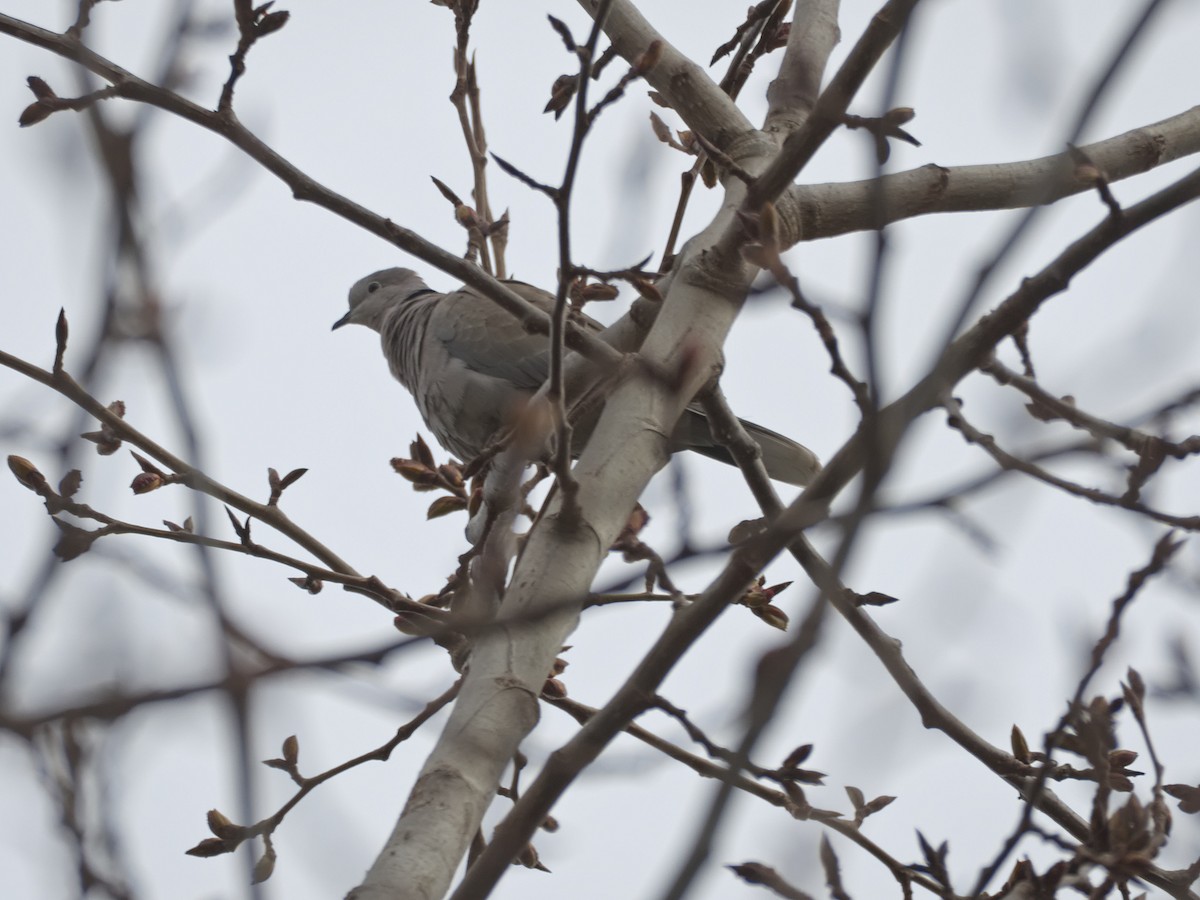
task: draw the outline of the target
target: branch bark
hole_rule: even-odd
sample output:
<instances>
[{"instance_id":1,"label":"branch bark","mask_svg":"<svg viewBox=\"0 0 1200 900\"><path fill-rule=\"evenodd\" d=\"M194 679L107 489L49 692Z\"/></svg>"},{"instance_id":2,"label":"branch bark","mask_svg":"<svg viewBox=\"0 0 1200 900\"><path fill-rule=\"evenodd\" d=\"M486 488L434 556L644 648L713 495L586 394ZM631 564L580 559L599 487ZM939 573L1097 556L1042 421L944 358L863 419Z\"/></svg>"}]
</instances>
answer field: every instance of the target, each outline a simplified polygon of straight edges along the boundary
<instances>
[{"instance_id":1,"label":"branch bark","mask_svg":"<svg viewBox=\"0 0 1200 900\"><path fill-rule=\"evenodd\" d=\"M777 77L767 88L768 111L764 128L770 132L780 132L785 136L804 124L816 103L829 56L840 39L838 23L839 0L797 0L784 57Z\"/></svg>"},{"instance_id":2,"label":"branch bark","mask_svg":"<svg viewBox=\"0 0 1200 900\"><path fill-rule=\"evenodd\" d=\"M947 168L932 164L874 179L834 184L794 185L784 191L776 206L780 219L780 236L783 246L876 228L912 217L940 213L1026 208L1035 203L1049 203L1094 189L1094 182L1079 178L1069 151L1055 155L1010 163L975 165ZM1200 151L1200 105L1174 116L1080 148L1110 183L1123 180Z\"/></svg>"}]
</instances>

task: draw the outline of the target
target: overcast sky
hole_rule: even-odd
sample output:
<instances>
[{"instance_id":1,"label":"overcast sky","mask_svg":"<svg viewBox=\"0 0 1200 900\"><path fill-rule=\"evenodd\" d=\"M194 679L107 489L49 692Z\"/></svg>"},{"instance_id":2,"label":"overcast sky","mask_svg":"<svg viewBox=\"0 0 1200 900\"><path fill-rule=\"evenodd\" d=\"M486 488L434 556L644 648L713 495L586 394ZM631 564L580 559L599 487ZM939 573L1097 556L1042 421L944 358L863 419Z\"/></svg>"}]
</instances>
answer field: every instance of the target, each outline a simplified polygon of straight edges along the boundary
<instances>
[{"instance_id":1,"label":"overcast sky","mask_svg":"<svg viewBox=\"0 0 1200 900\"><path fill-rule=\"evenodd\" d=\"M424 522L429 495L413 494L387 465L424 426L364 328L328 333L354 280L381 266L412 265L439 289L455 282L325 211L294 201L285 187L212 133L155 113L141 146L144 229L209 474L240 492L266 500L268 470L310 469L283 499L285 511L356 567L416 596L438 591L466 546L460 517ZM1057 720L1127 573L1145 564L1162 528L1009 478L964 507L986 543L950 519L928 514L878 523L851 562L848 584L902 598L877 616L940 700L989 740L1003 746L1014 722L1034 741ZM292 2L288 26L254 48L234 103L243 123L315 179L457 253L466 242L429 176L469 194L469 165L451 103L452 15L428 2ZM1070 120L1127 25L1133 3L1074 0L930 1L916 21L898 94L922 147L894 146L890 170L1012 161L1059 152ZM901 860L917 860L914 826L935 842L951 839L951 868L966 884L1018 818L1013 792L921 722L877 663L840 621L830 621L821 651L804 671L757 758L773 766L797 743L817 745L809 764L831 776L808 796L818 807L848 809L842 785L899 797L865 832ZM83 117L65 112L23 131L15 124L35 73L66 97L78 91L66 62L0 37L0 348L48 368L60 306L80 352L94 338L109 242L102 177L91 156ZM219 670L192 552L132 537L111 537L58 573L16 657L3 702L21 710L52 708L108 688L132 690L196 683ZM1200 213L1194 206L1131 237L1080 277L1035 318L1030 339L1044 386L1121 422L1198 384L1196 258ZM239 865L181 854L205 835L205 810L237 811L224 702L207 697L126 718L107 739L108 808L124 829L138 896L189 900L246 896ZM551 875L514 869L494 895L501 898L655 898L713 788L628 739L618 741L555 810L563 829L537 841ZM253 758L274 756L286 735L298 734L305 771L319 771L374 747L454 678L442 651L420 650L358 677L289 677L255 693ZM653 138L643 86L605 114L585 152L573 222L577 259L597 268L624 267L662 249L686 159ZM544 182L559 180L569 142L569 123L542 114L552 81L572 64L544 17L551 11L583 36L588 21L575 4L484 1L473 32L490 148ZM807 322L775 291L754 302L734 326L723 383L736 412L831 455L855 428L854 407ZM266 897L337 897L358 881L387 834L441 719L385 763L359 768L308 797L277 832L279 863ZM885 399L901 394L924 369L950 310L1013 217L969 214L916 220L888 229L893 255L880 322ZM299 659L391 641L391 618L367 599L333 589L309 597L269 563L225 555L218 572L234 620L268 646ZM1200 5L1169 3L1093 119L1085 143L1167 118L1196 104ZM56 820L23 744L0 734L0 894L6 897L68 897L73 876ZM674 672L663 692L725 742L735 741L749 671L779 637L743 609L733 609ZM817 892L816 826L743 801L731 815L696 899L763 896L718 867L757 858ZM1170 677L1167 638L1200 639L1195 587L1200 555L1189 542L1174 574L1147 589L1096 687L1111 696L1128 664L1160 682ZM665 625L666 611L616 607L585 614L565 681L576 700L601 706ZM54 470L56 441L80 428L66 400L0 368L0 447ZM53 530L35 496L0 477L0 604L16 607L40 576ZM873 238L859 235L798 247L787 257L810 293L846 329L864 294ZM886 496L923 498L989 466L933 413L919 423ZM509 271L550 289L558 257L551 204L491 168L492 207L511 210ZM101 374L96 396L126 401L129 421L172 450L183 446L154 355L135 345ZM98 6L88 42L123 67L150 77L174 2L128 0ZM78 451L86 504L147 526L191 512L181 488L132 497L133 460ZM696 544L719 547L731 525L757 512L736 471L705 460L683 462ZM1083 194L1050 210L983 299L993 305L1104 215L1097 197ZM644 0L639 7L673 44L702 63L728 38L747 4ZM961 386L968 412L1022 450L1069 436L1066 427L1034 424L1017 398L976 377ZM1197 782L1195 704L1151 706L1171 781ZM229 31L187 45L188 97L213 107L235 39ZM812 183L869 177L872 149L860 133L837 133L803 174ZM666 555L678 546L670 478L659 477L642 500L655 518L647 540ZM1172 513L1195 514L1200 488L1194 464L1168 470L1153 502ZM886 870L837 840L851 895L893 892ZM71 22L73 3L0 0L0 11L57 31ZM1188 158L1112 188L1130 204L1195 167ZM525 748L535 761L574 732L574 724L550 708ZM779 604L796 618L812 595L787 559L768 570L768 582L798 579ZM266 816L291 794L284 775L262 769L254 812ZM877 4L845 0L837 66ZM743 89L741 107L761 123L773 57ZM718 560L680 566L681 587L701 591ZM1172 866L1186 864L1198 830L1178 821ZM1113 489L1113 470L1082 464L1062 472ZM706 223L718 197L700 190L684 232ZM209 532L232 538L222 511L209 506ZM853 110L875 115L878 78ZM642 722L686 744L673 725L650 715ZM121 122L141 111L110 101L104 111ZM258 525L255 538L288 553L294 549ZM197 4L227 19L227 2ZM600 581L628 573L611 560ZM1199 431L1195 415L1171 436ZM1084 811L1087 794L1063 790Z\"/></svg>"}]
</instances>

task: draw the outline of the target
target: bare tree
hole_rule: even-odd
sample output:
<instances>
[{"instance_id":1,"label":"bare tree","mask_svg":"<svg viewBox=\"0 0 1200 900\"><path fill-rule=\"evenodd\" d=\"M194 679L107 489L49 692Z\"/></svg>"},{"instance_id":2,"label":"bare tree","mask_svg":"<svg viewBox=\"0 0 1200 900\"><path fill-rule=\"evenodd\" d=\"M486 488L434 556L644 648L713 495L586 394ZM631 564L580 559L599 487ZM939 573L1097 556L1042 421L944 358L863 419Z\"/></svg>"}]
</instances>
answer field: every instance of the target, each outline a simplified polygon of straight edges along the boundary
<instances>
[{"instance_id":1,"label":"bare tree","mask_svg":"<svg viewBox=\"0 0 1200 900\"><path fill-rule=\"evenodd\" d=\"M414 13L383 42L360 11L338 11L373 77L336 96L352 127L334 130L343 146L387 146L396 123L405 159L379 197L429 190L445 214L436 226L356 202L243 123L244 90L258 78L283 104L290 84L270 81L273 48L304 40L305 70L336 78L335 32L300 31L306 11L182 2L112 20L158 30L153 61L127 62L109 48L108 3L80 0L61 32L0 12L7 43L71 62L66 76L29 75L22 127L83 127L90 149L56 168L67 194L103 186L96 307L13 296L49 364L0 345L13 390L2 420L21 536L4 602L0 724L23 768L42 773L41 804L65 834L78 896L139 897L140 848L164 820L199 823L181 785L218 756L219 738L178 769L179 794L151 820L128 817L109 759L140 715L169 717L204 697L226 716L234 806L215 800L191 856L220 857L253 847L237 877L256 886L286 878L288 829L324 795L414 743L429 755L407 769L406 800L369 786L369 821L395 820L353 898L560 894L556 875L537 874L556 812L621 735L715 787L701 796L643 791L632 768L620 776L632 792L619 820L568 825L608 868L614 857L659 896L729 895L731 879L787 897L886 890L942 896L1195 895L1198 787L1193 752L1160 718L1195 716L1195 560L1180 550L1195 529L1195 316L1155 274L1140 235L1194 227L1200 170L1165 171L1200 150L1200 106L1097 135L1103 105L1169 23L1196 19L1160 0L1125 10L1117 37L1090 50L1086 85L1054 118L1054 154L987 164L937 165L971 146L928 146L921 93L905 86L923 35L949 9L906 0L841 11L837 0L766 0L747 9L688 9L723 35L706 70L668 27L626 0L580 0L512 43L485 3L451 0ZM271 266L306 267L270 233L239 237L219 264L240 274L262 379L237 385L255 419L297 410L280 447L305 450L305 467L272 466L256 492L208 458L238 433L192 389L195 347L164 274L217 205L232 209L247 158L304 201L488 297L548 343L552 371L541 391L476 460L449 460L418 437L391 466L432 504L400 491L341 513L388 535L392 579L363 573L364 544L342 535L335 511L360 485L359 431L392 414L320 358L268 354L297 337L300 312ZM725 394L727 337L741 313L770 305L798 360L752 351L753 378L769 412L818 393L834 412L822 426L826 465L800 494L781 500ZM103 665L73 673L71 627L55 620L65 597L101 593L112 569L158 602L180 601L208 632L162 672ZM969 835L931 832L921 811L854 784L888 778L901 722L845 703L827 724L799 723L785 702L790 687L829 700L831 680L867 667L931 734L913 764L947 747L981 779L962 789L945 772L921 798L973 820ZM997 616L1007 630L939 634L950 610L1000 605L982 565L960 580L956 557L993 552L1009 527L1036 529L994 498L1051 503L1042 557L1013 565L1019 595L1043 599L1061 567L1087 596L1075 631L1086 652L1064 652L1050 622L1019 608ZM634 111L679 172L650 257L600 261L593 197L616 194L616 221L631 230L636 193L590 165L610 117ZM392 735L332 749L292 728L274 685L348 676L376 685ZM685 407L698 400L741 473L753 516L682 474L650 483L668 464L667 437ZM1139 272L1124 360L1074 357L1098 323L1068 288L1113 260ZM149 159L165 126L226 141L239 160L184 202ZM992 240L926 247L919 288L948 300L905 303L893 235L968 211L987 221ZM390 531L387 506L403 503L454 525L427 533L443 546L468 517L468 541L443 554L445 583L431 590L413 540ZM288 634L339 585L366 618L354 642L301 651ZM515 68L534 58L561 71L540 97L488 91L487 49ZM246 600L249 573L283 569L314 605L282 615ZM310 434L332 418L302 390L309 368L333 383L353 429L318 453ZM755 833L752 860L720 843L735 796L784 815ZM518 255L556 273L553 314L535 308L505 281ZM814 249L866 235L856 285L833 292ZM418 105L446 87L464 162L445 163ZM690 816L633 860L609 848L672 803ZM940 523L938 574L918 595L904 568L932 520ZM453 45L452 66L423 59L395 83L382 74L402 42ZM1004 735L989 735L955 693L964 683L1005 700ZM816 183L832 145L872 159L864 178ZM1171 639L1134 628L1150 592L1174 602ZM131 498L109 492L119 461L99 459L80 472L85 448L107 456L132 450ZM150 351L133 394L111 399L113 373L139 349ZM553 127L556 177L513 136ZM578 628L585 610L637 609L614 635ZM587 652L619 662L596 684L563 671ZM40 553L28 489L53 521L53 556ZM186 512L150 526L147 503L187 494ZM1141 347L1138 329L1165 323L1186 341ZM853 635L862 664L839 670L828 649ZM303 516L302 490L319 478L333 501ZM668 677L697 664L715 677L697 689ZM244 465L262 466L268 438L235 448ZM41 248L34 272L85 257ZM600 331L579 316L623 295ZM1046 237L1046 211L1062 200L1073 215ZM257 772L260 746L277 747L270 783ZM538 721L547 707L567 713L569 734ZM927 674L952 657L962 661L950 684ZM1003 813L979 805L994 783L1004 787ZM169 417L154 421L149 387L162 388ZM867 762L822 748L870 743ZM348 888L295 876L313 896ZM34 649L57 663L41 689ZM581 414L599 416L586 441L572 430ZM877 823L889 818L918 839L906 843ZM125 629L113 626L108 658L119 660ZM738 710L724 713L710 699L732 690ZM1115 521L1121 553L1099 549ZM380 608L398 631L378 639ZM1077 569L1113 576L1096 588ZM380 688L403 670L404 692Z\"/></svg>"}]
</instances>

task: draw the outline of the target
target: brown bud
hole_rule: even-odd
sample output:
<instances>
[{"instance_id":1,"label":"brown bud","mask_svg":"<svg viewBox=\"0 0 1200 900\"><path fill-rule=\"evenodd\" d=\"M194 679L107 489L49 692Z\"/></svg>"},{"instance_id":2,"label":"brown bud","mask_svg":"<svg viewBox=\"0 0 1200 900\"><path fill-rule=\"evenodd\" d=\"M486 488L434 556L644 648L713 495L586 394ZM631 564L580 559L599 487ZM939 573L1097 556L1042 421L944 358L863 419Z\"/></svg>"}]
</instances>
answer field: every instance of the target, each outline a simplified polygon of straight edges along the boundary
<instances>
[{"instance_id":1,"label":"brown bud","mask_svg":"<svg viewBox=\"0 0 1200 900\"><path fill-rule=\"evenodd\" d=\"M276 858L276 854L272 851L267 851L259 859L254 866L252 876L252 884L258 884L264 882L272 875Z\"/></svg>"},{"instance_id":2,"label":"brown bud","mask_svg":"<svg viewBox=\"0 0 1200 900\"><path fill-rule=\"evenodd\" d=\"M231 846L224 841L218 838L208 838L186 851L186 854L202 858L207 858L231 852L237 847Z\"/></svg>"},{"instance_id":3,"label":"brown bud","mask_svg":"<svg viewBox=\"0 0 1200 900\"><path fill-rule=\"evenodd\" d=\"M309 576L288 577L289 581L299 587L314 595L320 593L323 587L323 582L319 579Z\"/></svg>"},{"instance_id":4,"label":"brown bud","mask_svg":"<svg viewBox=\"0 0 1200 900\"><path fill-rule=\"evenodd\" d=\"M217 809L210 809L206 816L208 827L214 835L225 840L237 837L241 831L241 827L235 824Z\"/></svg>"},{"instance_id":5,"label":"brown bud","mask_svg":"<svg viewBox=\"0 0 1200 900\"><path fill-rule=\"evenodd\" d=\"M813 749L813 744L804 744L794 749L785 759L781 768L789 769L798 767L801 763L805 762L810 755Z\"/></svg>"},{"instance_id":6,"label":"brown bud","mask_svg":"<svg viewBox=\"0 0 1200 900\"><path fill-rule=\"evenodd\" d=\"M27 84L38 100L42 100L56 97L57 95L43 79L37 76L29 76L27 79Z\"/></svg>"},{"instance_id":7,"label":"brown bud","mask_svg":"<svg viewBox=\"0 0 1200 900\"><path fill-rule=\"evenodd\" d=\"M674 142L670 129L657 114L651 111L649 115L653 132L660 142L670 145Z\"/></svg>"},{"instance_id":8,"label":"brown bud","mask_svg":"<svg viewBox=\"0 0 1200 900\"><path fill-rule=\"evenodd\" d=\"M1109 764L1111 767L1124 769L1138 758L1138 752L1126 749L1118 749L1110 752L1108 758Z\"/></svg>"},{"instance_id":9,"label":"brown bud","mask_svg":"<svg viewBox=\"0 0 1200 900\"><path fill-rule=\"evenodd\" d=\"M432 452L427 443L419 433L410 444L410 452L414 460L418 461L431 469L435 466L435 459Z\"/></svg>"},{"instance_id":10,"label":"brown bud","mask_svg":"<svg viewBox=\"0 0 1200 900\"><path fill-rule=\"evenodd\" d=\"M584 285L579 292L579 298L582 302L609 301L617 297L619 292L617 287L611 284L599 283Z\"/></svg>"},{"instance_id":11,"label":"brown bud","mask_svg":"<svg viewBox=\"0 0 1200 900\"><path fill-rule=\"evenodd\" d=\"M461 468L457 465L453 463L438 465L437 470L438 474L446 484L456 488L462 488L464 483Z\"/></svg>"},{"instance_id":12,"label":"brown bud","mask_svg":"<svg viewBox=\"0 0 1200 900\"><path fill-rule=\"evenodd\" d=\"M1014 724L1010 733L1010 740L1013 756L1019 761L1023 763L1029 763L1031 759L1030 749L1026 740L1021 730Z\"/></svg>"},{"instance_id":13,"label":"brown bud","mask_svg":"<svg viewBox=\"0 0 1200 900\"><path fill-rule=\"evenodd\" d=\"M9 455L7 459L9 467L19 482L31 490L40 493L47 487L46 479L33 463L22 457L15 455Z\"/></svg>"},{"instance_id":14,"label":"brown bud","mask_svg":"<svg viewBox=\"0 0 1200 900\"><path fill-rule=\"evenodd\" d=\"M539 864L539 857L537 852L532 843L527 843L519 853L514 862L519 864L528 868L536 868Z\"/></svg>"},{"instance_id":15,"label":"brown bud","mask_svg":"<svg viewBox=\"0 0 1200 900\"><path fill-rule=\"evenodd\" d=\"M753 609L754 614L768 624L780 630L787 630L789 622L789 618L785 612L779 608L770 604L766 604L757 608Z\"/></svg>"},{"instance_id":16,"label":"brown bud","mask_svg":"<svg viewBox=\"0 0 1200 900\"><path fill-rule=\"evenodd\" d=\"M414 460L398 458L393 458L390 463L394 470L406 480L421 488L429 489L436 484L437 478L436 472L422 462Z\"/></svg>"},{"instance_id":17,"label":"brown bud","mask_svg":"<svg viewBox=\"0 0 1200 900\"><path fill-rule=\"evenodd\" d=\"M49 117L56 109L55 105L46 101L38 100L26 107L19 116L18 123L20 127L29 127Z\"/></svg>"},{"instance_id":18,"label":"brown bud","mask_svg":"<svg viewBox=\"0 0 1200 900\"><path fill-rule=\"evenodd\" d=\"M460 204L456 206L454 213L456 222L466 229L481 228L481 222L475 209L465 204Z\"/></svg>"},{"instance_id":19,"label":"brown bud","mask_svg":"<svg viewBox=\"0 0 1200 900\"><path fill-rule=\"evenodd\" d=\"M759 576L742 596L738 602L753 609L761 606L767 603L769 599L764 590L763 585L765 580L763 576Z\"/></svg>"},{"instance_id":20,"label":"brown bud","mask_svg":"<svg viewBox=\"0 0 1200 900\"><path fill-rule=\"evenodd\" d=\"M290 12L281 10L279 11L271 12L264 16L257 24L255 30L259 38L278 30L284 26L289 18Z\"/></svg>"},{"instance_id":21,"label":"brown bud","mask_svg":"<svg viewBox=\"0 0 1200 900\"><path fill-rule=\"evenodd\" d=\"M144 494L158 489L165 483L163 477L157 473L151 472L140 472L133 480L130 485L134 494Z\"/></svg>"},{"instance_id":22,"label":"brown bud","mask_svg":"<svg viewBox=\"0 0 1200 900\"><path fill-rule=\"evenodd\" d=\"M558 679L554 678L548 678L544 684L542 691L542 696L552 699L562 699L567 697L568 693L564 683Z\"/></svg>"},{"instance_id":23,"label":"brown bud","mask_svg":"<svg viewBox=\"0 0 1200 900\"><path fill-rule=\"evenodd\" d=\"M1124 775L1115 772L1109 774L1108 780L1108 784L1110 788L1116 791L1125 793L1132 792L1134 786L1131 779Z\"/></svg>"},{"instance_id":24,"label":"brown bud","mask_svg":"<svg viewBox=\"0 0 1200 900\"><path fill-rule=\"evenodd\" d=\"M297 735L291 735L285 739L282 745L282 755L285 760L294 765L298 759L299 747Z\"/></svg>"}]
</instances>

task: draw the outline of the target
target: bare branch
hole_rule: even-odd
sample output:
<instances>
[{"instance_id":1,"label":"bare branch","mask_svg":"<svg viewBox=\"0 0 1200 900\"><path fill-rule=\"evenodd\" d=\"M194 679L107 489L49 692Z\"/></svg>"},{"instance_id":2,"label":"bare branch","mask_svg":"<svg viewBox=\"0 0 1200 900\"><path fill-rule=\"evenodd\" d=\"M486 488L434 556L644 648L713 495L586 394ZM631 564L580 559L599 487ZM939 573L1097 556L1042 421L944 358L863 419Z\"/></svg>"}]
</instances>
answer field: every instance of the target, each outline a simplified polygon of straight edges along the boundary
<instances>
[{"instance_id":1,"label":"bare branch","mask_svg":"<svg viewBox=\"0 0 1200 900\"><path fill-rule=\"evenodd\" d=\"M1009 163L945 168L932 164L876 179L836 184L794 185L785 191L776 205L780 215L783 246L871 229L913 217L940 213L1024 208L1037 203L1049 203L1090 190L1095 185L1080 178L1068 151L1051 156ZM1200 151L1200 105L1183 113L1080 148L1104 172L1109 184L1126 179ZM882 196L877 204L871 200L877 184Z\"/></svg>"},{"instance_id":2,"label":"bare branch","mask_svg":"<svg viewBox=\"0 0 1200 900\"><path fill-rule=\"evenodd\" d=\"M768 109L764 130L786 134L803 124L816 102L827 61L840 38L838 23L839 0L808 0L796 5L796 15L791 24L787 45L778 75L767 89Z\"/></svg>"}]
</instances>

